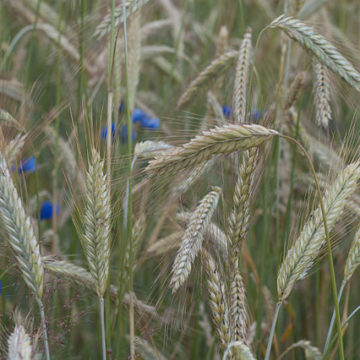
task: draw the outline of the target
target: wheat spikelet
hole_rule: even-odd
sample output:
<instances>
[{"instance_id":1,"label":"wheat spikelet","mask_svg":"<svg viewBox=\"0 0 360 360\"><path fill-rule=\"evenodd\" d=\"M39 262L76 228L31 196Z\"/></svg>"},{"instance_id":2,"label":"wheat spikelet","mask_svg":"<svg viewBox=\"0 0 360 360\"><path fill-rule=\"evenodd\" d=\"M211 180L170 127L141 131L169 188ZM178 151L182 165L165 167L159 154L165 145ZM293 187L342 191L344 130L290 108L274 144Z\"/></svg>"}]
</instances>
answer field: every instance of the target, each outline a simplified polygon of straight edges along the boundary
<instances>
[{"instance_id":1,"label":"wheat spikelet","mask_svg":"<svg viewBox=\"0 0 360 360\"><path fill-rule=\"evenodd\" d=\"M229 343L224 354L223 359L224 360L232 359L243 360L256 360L249 347L242 341L234 341L230 343Z\"/></svg>"},{"instance_id":2,"label":"wheat spikelet","mask_svg":"<svg viewBox=\"0 0 360 360\"><path fill-rule=\"evenodd\" d=\"M290 109L295 103L299 95L300 91L304 84L305 78L305 72L299 72L295 77L289 89L283 106L283 110L286 111Z\"/></svg>"},{"instance_id":3,"label":"wheat spikelet","mask_svg":"<svg viewBox=\"0 0 360 360\"><path fill-rule=\"evenodd\" d=\"M360 263L360 227L358 227L358 229L354 237L346 262L344 273L344 281L348 282L359 265Z\"/></svg>"},{"instance_id":4,"label":"wheat spikelet","mask_svg":"<svg viewBox=\"0 0 360 360\"><path fill-rule=\"evenodd\" d=\"M277 131L253 124L251 125L239 125L231 124L220 127L216 127L197 136L187 143L168 151L165 155L158 157L151 161L146 169L151 174L162 175L166 173L168 175L173 174L185 169L194 167L210 159L215 155L222 154L229 154L233 152L244 150L261 145L265 141L270 139L274 136L278 135Z\"/></svg>"},{"instance_id":5,"label":"wheat spikelet","mask_svg":"<svg viewBox=\"0 0 360 360\"><path fill-rule=\"evenodd\" d=\"M238 56L238 52L233 50L223 54L211 62L191 83L187 89L180 98L177 104L177 108L180 109L194 100L202 88L212 82L223 74L235 63Z\"/></svg>"},{"instance_id":6,"label":"wheat spikelet","mask_svg":"<svg viewBox=\"0 0 360 360\"><path fill-rule=\"evenodd\" d=\"M176 249L180 247L181 243L181 238L183 237L184 233L183 231L177 231L165 237L158 240L147 249L147 252L153 254L151 255L157 256L161 255L173 249Z\"/></svg>"},{"instance_id":7,"label":"wheat spikelet","mask_svg":"<svg viewBox=\"0 0 360 360\"><path fill-rule=\"evenodd\" d=\"M315 62L314 67L314 72L316 81L314 86L315 92L315 98L314 98L316 113L316 123L320 126L327 128L332 115L331 111L330 102L330 92L329 79L326 67L322 64L318 62Z\"/></svg>"},{"instance_id":8,"label":"wheat spikelet","mask_svg":"<svg viewBox=\"0 0 360 360\"><path fill-rule=\"evenodd\" d=\"M245 288L243 282L242 277L239 270L237 266L234 270L234 275L233 279L231 283L231 304L230 308L231 312L231 323L233 334L233 341L241 341L246 343L248 328L248 323L249 321L248 317L247 304L245 292Z\"/></svg>"},{"instance_id":9,"label":"wheat spikelet","mask_svg":"<svg viewBox=\"0 0 360 360\"><path fill-rule=\"evenodd\" d=\"M153 157L160 156L166 154L166 151L172 148L173 148L173 146L162 141L156 141L146 140L148 141L138 142L135 144L134 155L136 156L149 157Z\"/></svg>"},{"instance_id":10,"label":"wheat spikelet","mask_svg":"<svg viewBox=\"0 0 360 360\"><path fill-rule=\"evenodd\" d=\"M225 350L231 339L231 333L229 323L229 317L228 306L226 298L224 283L220 276L218 269L215 262L211 256L207 253L203 251L203 259L207 274L208 278L207 280L209 296L209 303L212 313L213 322L215 326L217 332L221 343L221 347Z\"/></svg>"},{"instance_id":11,"label":"wheat spikelet","mask_svg":"<svg viewBox=\"0 0 360 360\"><path fill-rule=\"evenodd\" d=\"M107 286L107 282L109 274L110 248L110 218L111 214L110 205L110 196L106 176L103 171L104 164L96 150L93 149L91 163L87 172L86 187L86 204L83 218L84 232L82 239L82 243L89 267L90 272L93 278L96 282L96 288L99 297L103 297Z\"/></svg>"},{"instance_id":12,"label":"wheat spikelet","mask_svg":"<svg viewBox=\"0 0 360 360\"><path fill-rule=\"evenodd\" d=\"M40 247L38 241L35 237L30 218L25 213L23 206L13 182L2 154L0 152L0 215L4 229L7 235L9 243L13 251L25 282L34 293L38 299L41 299L43 291L43 282L44 272L40 252Z\"/></svg>"},{"instance_id":13,"label":"wheat spikelet","mask_svg":"<svg viewBox=\"0 0 360 360\"><path fill-rule=\"evenodd\" d=\"M280 267L277 280L278 293L280 302L285 300L289 295L296 281L305 276L307 272L312 265L325 241L325 234L322 216L321 209L317 208L312 214L309 221L305 225L295 243L288 252ZM323 198L324 208L329 232L333 228L337 220L341 215L348 199L357 187L357 182L360 177L360 170L358 162L349 165L340 173L335 181L329 189L325 191Z\"/></svg>"},{"instance_id":14,"label":"wheat spikelet","mask_svg":"<svg viewBox=\"0 0 360 360\"><path fill-rule=\"evenodd\" d=\"M306 49L312 52L313 55L324 65L339 76L356 90L360 92L360 75L358 71L356 71L352 64L340 54L336 48L321 35L317 34L313 29L300 21L291 17L286 17L283 15L274 20L269 26L272 28L279 28L285 32L290 37L296 41Z\"/></svg>"},{"instance_id":15,"label":"wheat spikelet","mask_svg":"<svg viewBox=\"0 0 360 360\"><path fill-rule=\"evenodd\" d=\"M305 352L305 356L307 360L318 360L322 359L322 355L319 349L318 348L311 345L310 341L306 340L301 340L297 342L288 347L285 352L287 353L291 350L298 347L303 348L304 352Z\"/></svg>"},{"instance_id":16,"label":"wheat spikelet","mask_svg":"<svg viewBox=\"0 0 360 360\"><path fill-rule=\"evenodd\" d=\"M4 155L6 159L9 163L13 162L21 151L24 146L25 141L27 137L27 135L25 135L17 134L14 139L11 140L6 146L4 150Z\"/></svg>"},{"instance_id":17,"label":"wheat spikelet","mask_svg":"<svg viewBox=\"0 0 360 360\"><path fill-rule=\"evenodd\" d=\"M244 123L246 120L247 94L249 74L249 70L251 61L251 54L252 50L251 41L251 29L248 29L241 43L236 68L233 97L233 117L236 123Z\"/></svg>"},{"instance_id":18,"label":"wheat spikelet","mask_svg":"<svg viewBox=\"0 0 360 360\"><path fill-rule=\"evenodd\" d=\"M200 202L198 206L192 215L192 218L184 234L181 245L174 262L172 270L172 277L170 283L171 288L174 294L178 289L187 279L190 273L192 264L197 254L201 249L205 229L209 223L218 202L219 196L221 192L221 188L215 186L212 191L205 196Z\"/></svg>"},{"instance_id":19,"label":"wheat spikelet","mask_svg":"<svg viewBox=\"0 0 360 360\"><path fill-rule=\"evenodd\" d=\"M19 325L16 325L13 332L11 334L8 339L8 351L7 360L31 360L32 349L31 345L31 341L29 336L26 332L23 326Z\"/></svg>"},{"instance_id":20,"label":"wheat spikelet","mask_svg":"<svg viewBox=\"0 0 360 360\"><path fill-rule=\"evenodd\" d=\"M232 212L229 219L231 246L230 253L231 266L235 265L240 252L242 242L246 237L249 225L250 213L250 204L255 172L259 153L256 147L244 152L241 162L237 181L234 192L233 199L234 203Z\"/></svg>"},{"instance_id":21,"label":"wheat spikelet","mask_svg":"<svg viewBox=\"0 0 360 360\"><path fill-rule=\"evenodd\" d=\"M160 351L152 346L149 342L141 338L137 337L135 337L135 343L136 351L140 354L142 359L149 360L151 359L156 360L166 360L166 358L162 355Z\"/></svg>"},{"instance_id":22,"label":"wheat spikelet","mask_svg":"<svg viewBox=\"0 0 360 360\"><path fill-rule=\"evenodd\" d=\"M126 20L130 16L138 11L145 5L150 1L148 0L125 0L126 14ZM100 39L101 38L110 32L111 26L111 12L109 12L104 18L101 23L97 26L95 31L94 36L96 36ZM114 11L114 27L117 28L122 24L124 20L123 11L123 5L122 3L116 7Z\"/></svg>"}]
</instances>

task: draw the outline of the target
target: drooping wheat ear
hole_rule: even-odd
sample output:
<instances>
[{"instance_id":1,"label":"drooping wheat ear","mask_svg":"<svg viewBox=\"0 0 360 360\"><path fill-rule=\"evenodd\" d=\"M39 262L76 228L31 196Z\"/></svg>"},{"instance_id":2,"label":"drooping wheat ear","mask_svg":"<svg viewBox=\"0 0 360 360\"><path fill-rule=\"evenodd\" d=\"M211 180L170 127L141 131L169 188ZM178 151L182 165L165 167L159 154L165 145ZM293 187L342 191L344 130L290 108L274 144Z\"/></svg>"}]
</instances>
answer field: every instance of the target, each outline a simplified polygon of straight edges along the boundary
<instances>
[{"instance_id":1,"label":"drooping wheat ear","mask_svg":"<svg viewBox=\"0 0 360 360\"><path fill-rule=\"evenodd\" d=\"M241 275L237 264L235 266L233 279L231 283L231 303L230 307L231 311L231 323L233 334L233 341L241 341L246 343L247 338L249 318L246 297L245 289Z\"/></svg>"},{"instance_id":2,"label":"drooping wheat ear","mask_svg":"<svg viewBox=\"0 0 360 360\"><path fill-rule=\"evenodd\" d=\"M230 67L234 65L238 57L238 51L231 50L221 55L210 63L192 82L180 98L177 104L177 108L180 109L194 100L199 93L201 89L213 82L227 71Z\"/></svg>"},{"instance_id":3,"label":"drooping wheat ear","mask_svg":"<svg viewBox=\"0 0 360 360\"><path fill-rule=\"evenodd\" d=\"M168 150L174 147L173 146L165 142L161 141L156 141L146 140L148 141L138 142L136 143L134 151L134 156L151 157L160 156L165 154L167 150Z\"/></svg>"},{"instance_id":4,"label":"drooping wheat ear","mask_svg":"<svg viewBox=\"0 0 360 360\"><path fill-rule=\"evenodd\" d=\"M134 108L137 88L138 87L140 71L141 49L141 31L140 27L141 23L141 14L139 11L132 19L129 28L128 37L128 41L132 44L129 50L129 65L128 69L129 83L129 103L130 113L132 113Z\"/></svg>"},{"instance_id":5,"label":"drooping wheat ear","mask_svg":"<svg viewBox=\"0 0 360 360\"><path fill-rule=\"evenodd\" d=\"M135 337L135 343L136 351L140 354L141 358L145 359L149 359L166 360L165 356L157 349L152 346L149 342L141 338L137 337Z\"/></svg>"},{"instance_id":6,"label":"drooping wheat ear","mask_svg":"<svg viewBox=\"0 0 360 360\"><path fill-rule=\"evenodd\" d=\"M158 256L163 254L171 250L179 248L181 244L181 240L184 234L184 231L177 231L165 237L158 240L154 243L148 247L147 252L152 254L152 256Z\"/></svg>"},{"instance_id":7,"label":"drooping wheat ear","mask_svg":"<svg viewBox=\"0 0 360 360\"><path fill-rule=\"evenodd\" d=\"M100 39L107 34L110 33L111 27L111 12L109 12L104 18L101 23L97 26L95 31L94 36L96 36ZM138 11L146 4L150 1L148 0L126 0L125 7L126 5L126 19L133 14ZM122 2L115 8L114 15L114 25L116 29L123 23L124 19L123 15Z\"/></svg>"},{"instance_id":8,"label":"drooping wheat ear","mask_svg":"<svg viewBox=\"0 0 360 360\"><path fill-rule=\"evenodd\" d=\"M170 150L164 155L156 158L150 162L146 169L146 171L153 175L174 174L186 169L193 168L219 154L229 154L237 151L241 151L261 145L265 141L279 134L277 131L253 124L249 125L243 125L231 124L220 127L216 127L197 136L181 146Z\"/></svg>"},{"instance_id":9,"label":"drooping wheat ear","mask_svg":"<svg viewBox=\"0 0 360 360\"><path fill-rule=\"evenodd\" d=\"M242 123L246 122L247 93L248 89L248 83L251 58L252 47L251 43L252 35L252 30L248 29L244 36L239 50L239 54L236 67L233 96L233 118L236 123Z\"/></svg>"},{"instance_id":10,"label":"drooping wheat ear","mask_svg":"<svg viewBox=\"0 0 360 360\"><path fill-rule=\"evenodd\" d=\"M86 201L85 210L83 218L84 232L82 239L82 243L89 267L90 272L96 283L97 294L101 299L106 291L109 273L110 249L110 219L111 215L110 202L110 196L106 176L103 171L104 163L101 159L99 153L93 149L91 163L87 172L86 185Z\"/></svg>"},{"instance_id":11,"label":"drooping wheat ear","mask_svg":"<svg viewBox=\"0 0 360 360\"><path fill-rule=\"evenodd\" d=\"M249 347L242 341L234 341L230 343L229 343L224 354L223 359L224 360L234 359L243 360L256 360Z\"/></svg>"},{"instance_id":12,"label":"drooping wheat ear","mask_svg":"<svg viewBox=\"0 0 360 360\"><path fill-rule=\"evenodd\" d=\"M31 340L29 336L26 332L23 326L19 325L16 325L13 332L11 334L8 339L8 351L7 360L31 360L32 351Z\"/></svg>"},{"instance_id":13,"label":"drooping wheat ear","mask_svg":"<svg viewBox=\"0 0 360 360\"><path fill-rule=\"evenodd\" d=\"M246 237L249 225L250 215L250 208L251 196L253 192L253 186L256 167L258 163L259 152L257 148L253 148L244 152L241 161L239 169L237 182L235 186L233 198L233 209L229 219L229 224L230 232L229 236L231 241L230 254L229 252L231 268L235 266L240 253L242 241L244 241Z\"/></svg>"},{"instance_id":14,"label":"drooping wheat ear","mask_svg":"<svg viewBox=\"0 0 360 360\"><path fill-rule=\"evenodd\" d=\"M200 202L198 206L192 215L192 218L183 236L180 248L175 259L172 270L172 277L170 283L171 288L174 294L178 289L187 279L190 273L192 265L196 256L201 249L205 230L210 221L213 214L216 208L221 191L221 188L217 187L213 187L213 190L204 197Z\"/></svg>"},{"instance_id":15,"label":"drooping wheat ear","mask_svg":"<svg viewBox=\"0 0 360 360\"><path fill-rule=\"evenodd\" d=\"M344 281L348 282L359 265L360 263L360 227L358 227L358 229L354 237L346 262L344 274Z\"/></svg>"},{"instance_id":16,"label":"drooping wheat ear","mask_svg":"<svg viewBox=\"0 0 360 360\"><path fill-rule=\"evenodd\" d=\"M4 155L7 161L7 162L11 163L15 160L17 156L21 151L24 145L27 135L25 135L17 134L14 139L11 140L6 146L4 150Z\"/></svg>"},{"instance_id":17,"label":"drooping wheat ear","mask_svg":"<svg viewBox=\"0 0 360 360\"><path fill-rule=\"evenodd\" d=\"M13 251L22 275L25 282L33 292L38 299L41 299L43 291L43 281L44 273L39 244L37 238L35 237L30 218L26 215L23 206L8 170L6 162L2 154L0 152L0 215L4 229L7 235L9 244Z\"/></svg>"},{"instance_id":18,"label":"drooping wheat ear","mask_svg":"<svg viewBox=\"0 0 360 360\"><path fill-rule=\"evenodd\" d=\"M311 345L310 341L306 340L301 340L297 342L288 347L280 357L282 359L284 355L288 353L290 351L295 348L299 348L299 347L303 349L305 353L305 358L311 360L318 360L322 359L322 355L320 350L318 348Z\"/></svg>"},{"instance_id":19,"label":"drooping wheat ear","mask_svg":"<svg viewBox=\"0 0 360 360\"><path fill-rule=\"evenodd\" d=\"M315 95L314 99L316 112L316 122L319 126L323 126L324 128L328 128L329 121L331 121L332 114L330 104L330 88L328 72L326 67L322 64L316 61L314 63L314 74L316 80L314 86Z\"/></svg>"},{"instance_id":20,"label":"drooping wheat ear","mask_svg":"<svg viewBox=\"0 0 360 360\"><path fill-rule=\"evenodd\" d=\"M288 252L280 267L277 280L277 284L279 300L282 301L288 297L296 281L306 276L307 271L308 271L317 257L321 248L325 242L325 234L322 216L321 209L317 208L312 214L309 221L305 225L299 236L294 244ZM354 163L349 165L340 173L331 187L326 190L323 199L325 213L329 232L333 228L337 220L341 215L348 199L357 188L357 182L360 177L360 170L359 163Z\"/></svg>"},{"instance_id":21,"label":"drooping wheat ear","mask_svg":"<svg viewBox=\"0 0 360 360\"><path fill-rule=\"evenodd\" d=\"M299 72L295 77L289 89L283 106L283 110L286 111L290 109L295 103L298 98L300 91L304 84L305 78L305 72Z\"/></svg>"},{"instance_id":22,"label":"drooping wheat ear","mask_svg":"<svg viewBox=\"0 0 360 360\"><path fill-rule=\"evenodd\" d=\"M209 304L211 309L213 322L215 326L219 339L221 343L221 347L222 347L224 351L231 340L231 329L229 325L229 313L224 284L224 280L221 277L216 264L214 260L211 255L204 251L202 258L208 277L207 282L208 286L209 298Z\"/></svg>"},{"instance_id":23,"label":"drooping wheat ear","mask_svg":"<svg viewBox=\"0 0 360 360\"><path fill-rule=\"evenodd\" d=\"M317 34L313 29L300 21L291 17L286 17L283 15L274 20L269 26L272 28L279 28L285 32L290 37L296 41L306 49L310 51L322 64L326 66L359 92L360 90L360 74L346 58L340 54L336 48L321 35Z\"/></svg>"},{"instance_id":24,"label":"drooping wheat ear","mask_svg":"<svg viewBox=\"0 0 360 360\"><path fill-rule=\"evenodd\" d=\"M45 132L51 142L51 143L54 148L58 146L59 151L62 162L69 180L77 180L79 185L83 189L85 186L85 182L81 172L79 170L75 156L71 148L70 144L66 141L59 135L57 135L55 130L51 127L46 127Z\"/></svg>"}]
</instances>

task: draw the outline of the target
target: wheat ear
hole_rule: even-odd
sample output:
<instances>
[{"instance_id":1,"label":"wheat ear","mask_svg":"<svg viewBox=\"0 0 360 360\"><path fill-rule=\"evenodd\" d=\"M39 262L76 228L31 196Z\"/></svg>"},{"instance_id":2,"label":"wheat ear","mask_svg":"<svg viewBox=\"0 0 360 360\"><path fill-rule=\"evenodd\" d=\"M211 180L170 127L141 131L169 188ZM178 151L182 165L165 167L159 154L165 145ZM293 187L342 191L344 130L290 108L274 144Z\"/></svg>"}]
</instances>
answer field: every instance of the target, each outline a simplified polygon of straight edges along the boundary
<instances>
[{"instance_id":1,"label":"wheat ear","mask_svg":"<svg viewBox=\"0 0 360 360\"><path fill-rule=\"evenodd\" d=\"M279 134L277 131L258 125L239 125L232 124L221 127L216 127L197 136L182 146L171 149L165 154L152 160L147 167L146 171L153 175L174 174L185 169L194 167L212 158L213 156L221 154L229 154L238 151L242 151L254 147L259 146L264 142Z\"/></svg>"},{"instance_id":2,"label":"wheat ear","mask_svg":"<svg viewBox=\"0 0 360 360\"><path fill-rule=\"evenodd\" d=\"M197 254L201 249L205 229L209 223L217 205L219 197L222 189L218 187L213 187L213 190L204 197L200 202L198 206L192 215L192 218L186 230L182 239L180 248L175 259L172 270L172 277L170 283L173 293L175 293L178 289L187 279L190 273L192 264Z\"/></svg>"},{"instance_id":3,"label":"wheat ear","mask_svg":"<svg viewBox=\"0 0 360 360\"><path fill-rule=\"evenodd\" d=\"M223 360L233 359L234 358L240 360L256 360L249 347L242 341L236 341L229 343L224 353Z\"/></svg>"},{"instance_id":4,"label":"wheat ear","mask_svg":"<svg viewBox=\"0 0 360 360\"><path fill-rule=\"evenodd\" d=\"M252 32L251 29L248 29L244 36L244 38L241 43L236 69L234 85L233 100L233 117L236 123L242 123L246 122L247 93L248 88L249 72L251 60L252 45L251 44L251 36Z\"/></svg>"},{"instance_id":5,"label":"wheat ear","mask_svg":"<svg viewBox=\"0 0 360 360\"><path fill-rule=\"evenodd\" d=\"M217 266L211 255L204 251L203 254L203 260L206 270L208 278L207 280L209 296L209 304L211 309L213 321L221 343L221 347L222 347L224 351L231 340L231 333L229 323L229 317L228 306L226 298L224 283L220 276Z\"/></svg>"},{"instance_id":6,"label":"wheat ear","mask_svg":"<svg viewBox=\"0 0 360 360\"><path fill-rule=\"evenodd\" d=\"M83 218L84 228L84 233L82 239L82 243L89 267L90 272L96 283L96 289L99 297L103 297L107 287L109 272L110 250L110 218L111 214L110 205L110 198L106 176L103 171L104 164L97 151L93 149L91 163L87 172L86 185L86 204Z\"/></svg>"},{"instance_id":7,"label":"wheat ear","mask_svg":"<svg viewBox=\"0 0 360 360\"><path fill-rule=\"evenodd\" d=\"M145 5L150 1L148 0L125 0L126 13L126 20L130 16L138 11ZM101 38L107 34L110 33L112 20L111 22L112 13L108 13L104 18L101 23L97 26L94 35ZM114 27L117 28L122 24L124 20L123 11L123 4L121 3L115 8L113 16L114 16Z\"/></svg>"},{"instance_id":8,"label":"wheat ear","mask_svg":"<svg viewBox=\"0 0 360 360\"><path fill-rule=\"evenodd\" d=\"M318 360L322 359L322 355L319 349L311 345L310 341L306 340L301 340L297 342L288 347L281 355L279 358L279 360L283 358L290 351L295 348L301 348L304 350L305 354L305 358L311 360Z\"/></svg>"},{"instance_id":9,"label":"wheat ear","mask_svg":"<svg viewBox=\"0 0 360 360\"><path fill-rule=\"evenodd\" d=\"M20 153L24 146L25 141L27 137L27 135L25 135L17 134L14 139L11 140L6 146L4 150L4 154L7 161L10 163L14 161L19 153Z\"/></svg>"},{"instance_id":10,"label":"wheat ear","mask_svg":"<svg viewBox=\"0 0 360 360\"><path fill-rule=\"evenodd\" d=\"M317 34L313 29L300 21L291 17L286 17L282 15L270 23L269 27L274 28L279 28L285 32L290 37L296 41L306 49L310 51L322 64L326 66L332 71L338 75L351 86L358 91L360 91L360 74L346 58L340 54L336 48L321 35Z\"/></svg>"},{"instance_id":11,"label":"wheat ear","mask_svg":"<svg viewBox=\"0 0 360 360\"><path fill-rule=\"evenodd\" d=\"M245 289L241 274L237 265L234 271L234 277L231 283L231 304L230 308L231 312L231 323L233 334L233 341L241 341L246 343L248 330L248 324L249 320Z\"/></svg>"},{"instance_id":12,"label":"wheat ear","mask_svg":"<svg viewBox=\"0 0 360 360\"><path fill-rule=\"evenodd\" d=\"M26 332L23 326L17 324L8 339L8 351L7 360L31 360L32 350L31 341L29 336Z\"/></svg>"},{"instance_id":13,"label":"wheat ear","mask_svg":"<svg viewBox=\"0 0 360 360\"><path fill-rule=\"evenodd\" d=\"M291 85L290 86L289 90L284 102L283 109L285 111L289 110L294 104L297 100L301 89L303 87L305 79L305 72L299 72L295 77Z\"/></svg>"},{"instance_id":14,"label":"wheat ear","mask_svg":"<svg viewBox=\"0 0 360 360\"><path fill-rule=\"evenodd\" d=\"M348 282L359 265L360 263L360 226L359 226L355 235L347 258L344 273L344 281Z\"/></svg>"},{"instance_id":15,"label":"wheat ear","mask_svg":"<svg viewBox=\"0 0 360 360\"><path fill-rule=\"evenodd\" d=\"M221 55L210 63L191 83L187 89L179 99L177 104L177 108L180 109L194 100L201 89L210 83L213 82L228 70L236 61L238 57L238 52L233 50Z\"/></svg>"},{"instance_id":16,"label":"wheat ear","mask_svg":"<svg viewBox=\"0 0 360 360\"><path fill-rule=\"evenodd\" d=\"M316 81L314 85L315 95L314 100L315 104L316 116L316 123L324 128L328 128L329 121L331 121L332 114L330 104L330 89L329 78L328 74L327 69L324 65L318 62L314 62L314 72Z\"/></svg>"},{"instance_id":17,"label":"wheat ear","mask_svg":"<svg viewBox=\"0 0 360 360\"><path fill-rule=\"evenodd\" d=\"M288 252L280 267L278 274L277 282L279 301L284 301L289 295L296 281L301 278L304 277L318 255L321 248L325 242L325 233L321 210L322 209L318 208L312 213L310 220L305 225L295 243ZM348 199L357 187L357 182L360 177L360 172L359 163L354 163L347 166L338 176L334 183L325 193L323 197L324 208L329 231L333 228L337 220L341 215Z\"/></svg>"},{"instance_id":18,"label":"wheat ear","mask_svg":"<svg viewBox=\"0 0 360 360\"><path fill-rule=\"evenodd\" d=\"M244 152L243 157L241 160L237 182L235 186L233 198L234 203L232 212L230 216L229 223L230 232L229 236L231 240L230 257L231 268L235 265L239 255L242 241L245 240L249 226L250 212L250 203L253 190L254 177L259 153L257 148L253 148Z\"/></svg>"}]
</instances>

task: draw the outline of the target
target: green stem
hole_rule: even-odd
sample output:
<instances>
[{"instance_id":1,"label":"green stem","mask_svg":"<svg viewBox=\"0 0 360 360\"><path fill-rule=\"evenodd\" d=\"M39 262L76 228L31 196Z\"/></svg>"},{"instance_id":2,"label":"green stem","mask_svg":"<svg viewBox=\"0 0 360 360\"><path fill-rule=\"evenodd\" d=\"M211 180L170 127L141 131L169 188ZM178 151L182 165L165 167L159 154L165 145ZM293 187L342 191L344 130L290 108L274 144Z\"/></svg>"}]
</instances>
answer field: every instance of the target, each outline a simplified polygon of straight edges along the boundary
<instances>
[{"instance_id":1,"label":"green stem","mask_svg":"<svg viewBox=\"0 0 360 360\"><path fill-rule=\"evenodd\" d=\"M336 319L337 331L339 342L339 352L340 360L344 360L344 355L343 342L341 332L341 322L337 291L336 280L333 259L330 239L328 229L325 210L323 202L319 183L317 178L316 173L309 155L303 146L296 140L288 136L281 134L280 136L296 144L300 149L303 153L307 161L311 171L319 198L319 201L323 219L327 248L327 252L329 263L331 279L332 287L333 299L336 312Z\"/></svg>"},{"instance_id":2,"label":"green stem","mask_svg":"<svg viewBox=\"0 0 360 360\"><path fill-rule=\"evenodd\" d=\"M44 307L41 299L37 298L36 300L37 300L39 307L41 319L41 322L43 330L44 346L45 350L46 360L50 360L50 354L48 340L47 329L45 316Z\"/></svg>"},{"instance_id":3,"label":"green stem","mask_svg":"<svg viewBox=\"0 0 360 360\"><path fill-rule=\"evenodd\" d=\"M101 327L102 345L102 356L103 360L106 360L106 342L105 323L104 299L102 296L100 299L99 297L100 313Z\"/></svg>"},{"instance_id":4,"label":"green stem","mask_svg":"<svg viewBox=\"0 0 360 360\"><path fill-rule=\"evenodd\" d=\"M265 360L269 360L269 358L271 350L276 325L279 313L282 303L283 302L278 302L276 306L276 307L273 320L269 338L266 351Z\"/></svg>"}]
</instances>

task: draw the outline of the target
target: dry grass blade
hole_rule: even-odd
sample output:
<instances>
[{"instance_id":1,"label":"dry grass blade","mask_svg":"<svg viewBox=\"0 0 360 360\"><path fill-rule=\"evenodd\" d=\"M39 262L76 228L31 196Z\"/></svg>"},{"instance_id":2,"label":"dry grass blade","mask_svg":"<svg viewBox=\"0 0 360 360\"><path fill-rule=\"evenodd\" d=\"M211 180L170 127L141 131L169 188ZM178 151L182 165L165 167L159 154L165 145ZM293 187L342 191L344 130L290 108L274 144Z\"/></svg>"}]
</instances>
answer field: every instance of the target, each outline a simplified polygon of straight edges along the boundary
<instances>
[{"instance_id":1,"label":"dry grass blade","mask_svg":"<svg viewBox=\"0 0 360 360\"><path fill-rule=\"evenodd\" d=\"M212 191L205 196L200 202L193 214L190 222L183 236L181 245L174 262L172 270L172 277L170 283L173 293L175 293L178 289L187 279L190 273L192 264L197 254L201 249L205 229L209 223L217 205L221 190L219 187L214 187Z\"/></svg>"},{"instance_id":2,"label":"dry grass blade","mask_svg":"<svg viewBox=\"0 0 360 360\"><path fill-rule=\"evenodd\" d=\"M248 331L248 323L249 323L246 297L244 284L238 267L237 266L234 272L234 277L231 284L231 324L233 331L233 341L241 341L246 343Z\"/></svg>"},{"instance_id":3,"label":"dry grass blade","mask_svg":"<svg viewBox=\"0 0 360 360\"><path fill-rule=\"evenodd\" d=\"M223 350L225 350L231 339L231 332L229 324L229 318L228 305L226 301L226 297L224 283L220 276L218 269L215 262L211 256L207 253L203 251L203 259L207 274L208 278L207 281L208 285L209 299L210 309L211 307L213 321L221 343Z\"/></svg>"},{"instance_id":4,"label":"dry grass blade","mask_svg":"<svg viewBox=\"0 0 360 360\"><path fill-rule=\"evenodd\" d=\"M322 216L321 209L317 208L312 214L309 221L305 225L294 245L291 247L282 263L278 274L277 283L279 300L282 301L288 297L296 281L304 277L318 255L321 248L325 242L325 234ZM357 187L357 183L360 177L360 172L359 163L353 163L345 168L339 175L331 187L327 189L323 197L324 208L329 231L333 228L336 222L341 215L346 204L348 198L353 194Z\"/></svg>"},{"instance_id":5,"label":"dry grass blade","mask_svg":"<svg viewBox=\"0 0 360 360\"><path fill-rule=\"evenodd\" d=\"M354 239L349 252L346 262L344 274L344 281L346 281L350 280L350 279L360 263L360 227L359 227L354 237Z\"/></svg>"},{"instance_id":6,"label":"dry grass blade","mask_svg":"<svg viewBox=\"0 0 360 360\"><path fill-rule=\"evenodd\" d=\"M107 282L109 274L110 248L110 218L111 214L110 205L110 196L107 184L106 176L103 171L104 164L97 152L93 148L91 163L87 174L86 185L86 205L83 219L84 229L84 233L82 237L82 243L89 267L90 272L96 283L97 292L99 297L103 297L107 286Z\"/></svg>"},{"instance_id":7,"label":"dry grass blade","mask_svg":"<svg viewBox=\"0 0 360 360\"><path fill-rule=\"evenodd\" d=\"M211 62L191 83L187 89L180 98L177 104L177 108L180 109L194 100L201 89L210 83L215 81L218 77L225 73L231 66L235 64L239 54L237 51L232 50L223 54Z\"/></svg>"},{"instance_id":8,"label":"dry grass blade","mask_svg":"<svg viewBox=\"0 0 360 360\"><path fill-rule=\"evenodd\" d=\"M313 29L300 21L291 17L286 17L283 15L274 20L269 26L272 28L279 28L284 31L290 37L296 41L306 49L312 52L313 55L324 65L339 76L356 90L360 92L360 74L346 58L340 54L336 48L321 35L317 34Z\"/></svg>"},{"instance_id":9,"label":"dry grass blade","mask_svg":"<svg viewBox=\"0 0 360 360\"><path fill-rule=\"evenodd\" d=\"M241 43L236 69L234 85L233 102L233 117L236 123L242 123L246 122L247 95L250 65L251 61L251 51L252 53L251 36L252 32L251 29L248 29Z\"/></svg>"},{"instance_id":10,"label":"dry grass blade","mask_svg":"<svg viewBox=\"0 0 360 360\"><path fill-rule=\"evenodd\" d=\"M331 119L332 114L330 104L330 88L329 79L326 67L317 61L314 65L314 72L316 81L314 87L315 91L315 95L314 102L315 100L316 118L316 123L320 126L327 128Z\"/></svg>"},{"instance_id":11,"label":"dry grass blade","mask_svg":"<svg viewBox=\"0 0 360 360\"><path fill-rule=\"evenodd\" d=\"M30 337L26 332L23 326L20 325L16 325L13 331L10 335L8 339L8 351L7 360L31 360L32 350Z\"/></svg>"},{"instance_id":12,"label":"dry grass blade","mask_svg":"<svg viewBox=\"0 0 360 360\"><path fill-rule=\"evenodd\" d=\"M279 134L277 131L258 125L238 125L232 124L221 127L216 127L197 136L182 146L172 149L162 156L158 157L151 161L146 169L152 175L174 174L185 169L192 168L206 161L210 160L213 156L221 154L229 154L238 151L242 151L254 147L259 146L264 142Z\"/></svg>"},{"instance_id":13,"label":"dry grass blade","mask_svg":"<svg viewBox=\"0 0 360 360\"><path fill-rule=\"evenodd\" d=\"M133 14L138 11L145 5L150 1L148 0L125 0L126 12L126 19ZM111 26L111 12L109 12L102 21L97 27L94 35L101 38L110 32ZM123 10L123 5L122 3L116 7L114 13L114 27L116 28L120 26L124 21Z\"/></svg>"},{"instance_id":14,"label":"dry grass blade","mask_svg":"<svg viewBox=\"0 0 360 360\"><path fill-rule=\"evenodd\" d=\"M38 299L41 299L43 291L43 280L44 274L43 265L40 253L40 247L37 238L35 237L30 218L26 215L23 206L8 170L6 162L2 154L0 152L0 215L5 233L7 234L9 244L13 251L22 275L25 282L34 293Z\"/></svg>"}]
</instances>

